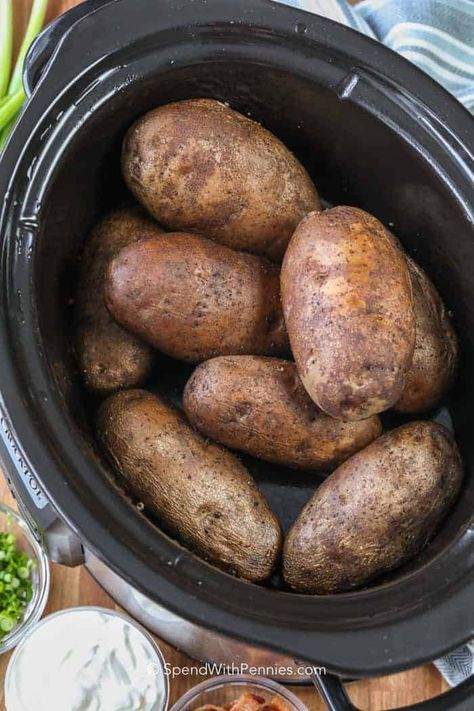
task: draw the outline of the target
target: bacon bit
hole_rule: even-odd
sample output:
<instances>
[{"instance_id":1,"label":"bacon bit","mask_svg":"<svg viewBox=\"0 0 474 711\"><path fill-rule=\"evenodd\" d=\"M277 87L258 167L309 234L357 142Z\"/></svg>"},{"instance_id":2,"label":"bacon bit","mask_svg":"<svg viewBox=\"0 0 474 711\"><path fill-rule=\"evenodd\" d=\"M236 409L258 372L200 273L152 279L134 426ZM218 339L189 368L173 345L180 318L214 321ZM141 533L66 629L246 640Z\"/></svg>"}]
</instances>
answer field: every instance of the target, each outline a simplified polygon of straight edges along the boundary
<instances>
[{"instance_id":1,"label":"bacon bit","mask_svg":"<svg viewBox=\"0 0 474 711\"><path fill-rule=\"evenodd\" d=\"M265 702L264 698L246 691L235 701L226 703L222 706L216 706L211 704L203 705L194 711L290 711L289 707L280 696L276 695L269 702Z\"/></svg>"}]
</instances>

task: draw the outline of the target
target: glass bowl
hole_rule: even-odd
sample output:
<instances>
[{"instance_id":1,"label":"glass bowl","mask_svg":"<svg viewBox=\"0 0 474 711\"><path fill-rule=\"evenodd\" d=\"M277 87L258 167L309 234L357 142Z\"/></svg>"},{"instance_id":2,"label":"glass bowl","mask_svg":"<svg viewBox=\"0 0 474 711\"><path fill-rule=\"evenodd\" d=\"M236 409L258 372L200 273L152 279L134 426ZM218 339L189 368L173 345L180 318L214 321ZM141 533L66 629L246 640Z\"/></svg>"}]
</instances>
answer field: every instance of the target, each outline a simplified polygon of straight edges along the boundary
<instances>
[{"instance_id":1,"label":"glass bowl","mask_svg":"<svg viewBox=\"0 0 474 711\"><path fill-rule=\"evenodd\" d=\"M265 702L269 702L276 696L286 705L289 711L307 711L307 707L290 691L280 684L264 677L249 675L223 675L206 680L189 691L174 704L171 711L193 711L205 705L223 706L237 699L245 692L253 693L263 698Z\"/></svg>"},{"instance_id":2,"label":"glass bowl","mask_svg":"<svg viewBox=\"0 0 474 711\"><path fill-rule=\"evenodd\" d=\"M112 609L94 606L81 606L64 609L46 616L39 624L35 625L21 641L10 658L5 676L4 693L6 711L18 711L26 708L20 696L24 687L24 679L18 667L22 656L28 649L29 642L34 639L53 644L58 633L68 634L74 645L74 630L80 622L82 629L87 630L89 625L94 624L94 620L90 616L100 615L119 619L138 632L147 651L149 660L144 673L156 677L161 677L162 697L158 703L153 705L153 711L167 711L169 700L169 682L165 667L165 660L158 644L152 636L138 623L127 615ZM50 675L45 678L49 692L55 687ZM36 695L36 703L30 708L45 707L45 698L38 699L42 704L37 705L38 700ZM52 668L50 672L54 674L59 670ZM62 633L60 627L61 623L64 627ZM64 707L61 711L68 711ZM58 708L53 703L54 709ZM71 620L74 624L71 628ZM66 628L69 622L69 630Z\"/></svg>"},{"instance_id":3,"label":"glass bowl","mask_svg":"<svg viewBox=\"0 0 474 711\"><path fill-rule=\"evenodd\" d=\"M12 649L37 622L44 611L48 598L50 583L49 563L44 549L34 536L26 522L15 511L5 504L0 504L0 532L11 533L15 536L17 549L23 552L35 562L31 577L33 590L33 596L17 625L6 635L0 641L0 654Z\"/></svg>"}]
</instances>

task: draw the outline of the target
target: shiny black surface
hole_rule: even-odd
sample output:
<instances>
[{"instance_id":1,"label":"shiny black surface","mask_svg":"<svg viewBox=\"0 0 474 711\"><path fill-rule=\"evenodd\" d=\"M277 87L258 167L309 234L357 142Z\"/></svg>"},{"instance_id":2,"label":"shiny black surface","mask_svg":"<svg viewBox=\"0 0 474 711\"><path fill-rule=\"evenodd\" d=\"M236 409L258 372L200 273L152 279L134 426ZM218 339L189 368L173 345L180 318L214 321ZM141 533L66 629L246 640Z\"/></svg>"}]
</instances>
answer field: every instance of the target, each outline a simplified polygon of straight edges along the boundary
<instances>
[{"instance_id":1,"label":"shiny black surface","mask_svg":"<svg viewBox=\"0 0 474 711\"><path fill-rule=\"evenodd\" d=\"M472 197L472 118L437 85L387 49L334 23L268 2L161 1L159 15L153 0L116 0L76 24L58 46L0 163L0 192L4 197L1 226L4 239L1 264L4 311L0 324L2 363L0 386L8 414L30 464L61 513L90 548L133 585L181 615L225 633L351 674L371 674L404 668L441 654L474 633L472 520L474 497L472 398L474 394L474 255ZM448 406L467 465L463 496L431 546L407 569L369 590L335 596L311 597L245 584L211 567L161 533L136 510L112 480L90 433L91 402L84 401L69 344L70 306L77 260L85 235L99 214L126 196L119 174L119 148L125 130L136 117L156 104L196 96L213 96L252 116L273 131L301 158L328 202L354 204L373 212L396 232L409 252L427 269L453 312L462 346L463 360L459 381ZM263 468L257 477L286 525L291 521L312 489L311 476L279 471L275 484L273 469ZM167 364L154 372L154 388L182 377Z\"/></svg>"}]
</instances>

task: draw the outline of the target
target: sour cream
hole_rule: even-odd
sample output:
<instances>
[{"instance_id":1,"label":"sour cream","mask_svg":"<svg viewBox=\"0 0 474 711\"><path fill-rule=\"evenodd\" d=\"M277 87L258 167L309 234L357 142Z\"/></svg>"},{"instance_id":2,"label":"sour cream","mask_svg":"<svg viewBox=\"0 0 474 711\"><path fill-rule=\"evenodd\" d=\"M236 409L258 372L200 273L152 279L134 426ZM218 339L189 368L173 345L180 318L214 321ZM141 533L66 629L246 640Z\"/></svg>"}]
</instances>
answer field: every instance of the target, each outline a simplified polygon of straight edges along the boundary
<instances>
[{"instance_id":1,"label":"sour cream","mask_svg":"<svg viewBox=\"0 0 474 711\"><path fill-rule=\"evenodd\" d=\"M126 617L105 609L93 608L74 608L47 617L19 644L9 663L5 685L6 711L163 711L167 706L168 688L161 656L151 639Z\"/></svg>"}]
</instances>

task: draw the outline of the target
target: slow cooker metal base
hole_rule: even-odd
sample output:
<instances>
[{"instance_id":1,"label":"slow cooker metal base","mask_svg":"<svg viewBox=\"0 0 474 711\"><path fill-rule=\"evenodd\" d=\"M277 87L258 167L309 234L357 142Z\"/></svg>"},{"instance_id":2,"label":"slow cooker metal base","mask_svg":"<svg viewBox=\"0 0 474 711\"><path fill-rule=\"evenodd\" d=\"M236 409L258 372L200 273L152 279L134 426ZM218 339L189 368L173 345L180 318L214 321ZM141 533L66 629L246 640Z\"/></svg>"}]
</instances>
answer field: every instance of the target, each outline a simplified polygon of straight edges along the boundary
<instances>
[{"instance_id":1,"label":"slow cooker metal base","mask_svg":"<svg viewBox=\"0 0 474 711\"><path fill-rule=\"evenodd\" d=\"M258 672L283 683L300 684L310 684L310 676L301 672L305 665L290 658L267 650L257 648L208 630L179 617L145 596L121 578L90 552L85 550L85 565L93 577L110 596L135 619L141 623L150 631L180 651L194 659L199 663L214 665L217 673L224 673L224 668L237 672L248 673L251 667L262 668ZM277 670L287 672L279 674Z\"/></svg>"}]
</instances>

